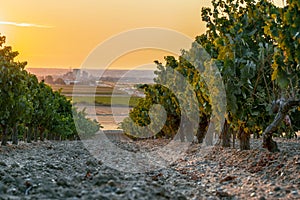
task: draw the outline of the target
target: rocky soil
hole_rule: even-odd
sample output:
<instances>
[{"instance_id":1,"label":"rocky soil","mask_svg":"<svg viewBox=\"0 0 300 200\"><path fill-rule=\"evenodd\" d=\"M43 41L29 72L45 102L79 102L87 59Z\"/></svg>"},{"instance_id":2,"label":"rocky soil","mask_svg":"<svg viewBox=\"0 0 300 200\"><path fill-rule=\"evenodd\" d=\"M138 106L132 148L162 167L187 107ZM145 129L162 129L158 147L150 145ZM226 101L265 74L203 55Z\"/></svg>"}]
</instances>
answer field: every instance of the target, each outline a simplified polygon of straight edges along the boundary
<instances>
[{"instance_id":1,"label":"rocky soil","mask_svg":"<svg viewBox=\"0 0 300 200\"><path fill-rule=\"evenodd\" d=\"M273 154L261 148L261 141L257 140L252 141L253 150L247 151L242 151L232 148L226 148L216 147L205 149L196 144L192 144L184 156L164 169L142 173L127 173L113 169L100 160L95 159L80 141L50 142L51 141L14 146L0 147L0 199L135 199L261 199L300 199L300 140L285 140L278 140L281 152ZM149 151L167 144L169 140L146 140L135 142L125 140L114 142L124 149L139 151Z\"/></svg>"}]
</instances>

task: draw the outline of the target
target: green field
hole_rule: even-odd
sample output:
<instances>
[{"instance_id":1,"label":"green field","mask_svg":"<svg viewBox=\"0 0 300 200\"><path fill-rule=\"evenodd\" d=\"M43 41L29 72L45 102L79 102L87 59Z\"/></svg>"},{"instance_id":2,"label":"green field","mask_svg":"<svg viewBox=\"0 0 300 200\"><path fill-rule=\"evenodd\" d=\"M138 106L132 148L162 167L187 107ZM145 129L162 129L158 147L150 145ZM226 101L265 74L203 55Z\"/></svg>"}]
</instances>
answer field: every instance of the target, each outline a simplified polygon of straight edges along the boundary
<instances>
[{"instance_id":1,"label":"green field","mask_svg":"<svg viewBox=\"0 0 300 200\"><path fill-rule=\"evenodd\" d=\"M118 90L114 91L115 90L111 87L100 87L81 85L76 85L75 91L73 85L52 85L51 87L56 91L61 90L61 94L63 94L64 95L74 103L82 103L102 105L107 106L114 105L127 106L128 102L129 96L126 96L127 93ZM131 107L135 106L140 98L140 97L132 96L129 101L129 106ZM113 103L112 100L112 94L120 95L122 96L114 96L113 99ZM75 94L75 96L71 95Z\"/></svg>"},{"instance_id":2,"label":"green field","mask_svg":"<svg viewBox=\"0 0 300 200\"><path fill-rule=\"evenodd\" d=\"M61 90L61 93L67 96L71 96L73 94L86 94L105 95L109 95L113 93L116 94L126 94L125 92L117 90L114 91L114 88L110 87L105 87L82 85L76 85L75 89L74 90L74 85L51 85L52 89L56 91Z\"/></svg>"},{"instance_id":3,"label":"green field","mask_svg":"<svg viewBox=\"0 0 300 200\"><path fill-rule=\"evenodd\" d=\"M67 98L72 100L73 103L84 103L102 105L107 106L114 105L127 106L128 104L128 99L129 99L129 106L132 107L136 106L140 97L136 97L134 96L129 98L129 97L123 96L115 96L112 98L111 96L98 96L92 97L94 96L78 96L74 97L70 96L67 96ZM112 101L113 98L113 102Z\"/></svg>"}]
</instances>

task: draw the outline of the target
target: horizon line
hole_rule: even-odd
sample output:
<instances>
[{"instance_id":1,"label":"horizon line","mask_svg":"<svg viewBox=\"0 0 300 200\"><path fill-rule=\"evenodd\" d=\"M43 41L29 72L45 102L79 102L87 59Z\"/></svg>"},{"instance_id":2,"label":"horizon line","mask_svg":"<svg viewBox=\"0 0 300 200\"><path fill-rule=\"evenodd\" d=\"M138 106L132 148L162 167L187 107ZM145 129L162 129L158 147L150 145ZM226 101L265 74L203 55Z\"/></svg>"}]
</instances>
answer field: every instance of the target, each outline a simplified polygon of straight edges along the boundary
<instances>
[{"instance_id":1,"label":"horizon line","mask_svg":"<svg viewBox=\"0 0 300 200\"><path fill-rule=\"evenodd\" d=\"M103 69L99 68L101 69L95 68L69 68L53 67L25 67L25 69L46 69L61 70L70 70L77 69L86 70L84 69L89 70L157 70L155 69L138 69L122 68L113 68Z\"/></svg>"}]
</instances>

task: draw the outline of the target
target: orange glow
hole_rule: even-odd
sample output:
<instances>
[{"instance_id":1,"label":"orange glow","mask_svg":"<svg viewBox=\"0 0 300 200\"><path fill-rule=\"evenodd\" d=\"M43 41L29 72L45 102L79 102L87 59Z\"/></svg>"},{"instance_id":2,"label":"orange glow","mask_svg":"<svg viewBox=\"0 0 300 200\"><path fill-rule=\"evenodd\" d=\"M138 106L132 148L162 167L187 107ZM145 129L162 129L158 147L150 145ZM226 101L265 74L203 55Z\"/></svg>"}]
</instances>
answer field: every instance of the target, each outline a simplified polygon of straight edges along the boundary
<instances>
[{"instance_id":1,"label":"orange glow","mask_svg":"<svg viewBox=\"0 0 300 200\"><path fill-rule=\"evenodd\" d=\"M56 0L50 1L31 0L25 1L10 0L1 2L0 13L0 34L7 36L7 45L13 46L13 49L20 52L18 59L21 61L28 61L28 67L71 68L79 68L82 63L91 51L100 43L112 36L124 31L137 28L150 27L159 27L171 29L178 31L192 38L204 32L205 25L201 20L200 13L202 6L210 6L210 0L196 0L176 1L166 0L162 1L156 0L149 1L143 0L132 0L128 1L120 0L92 0L82 1L78 0L68 1L60 1ZM150 61L157 60L163 61L163 56L169 54L156 50L152 51L149 50L123 56L111 66L114 68L129 68L133 65L147 63Z\"/></svg>"},{"instance_id":2,"label":"orange glow","mask_svg":"<svg viewBox=\"0 0 300 200\"><path fill-rule=\"evenodd\" d=\"M156 65L154 65L154 60L158 60L161 62L165 61L164 60L164 57L167 56L171 55L176 57L179 55L175 55L169 52L158 50L144 49L146 50L140 50L131 52L120 57L113 62L109 67L109 69L128 68L141 66L141 65L149 63L153 63L153 65L151 69L156 69Z\"/></svg>"}]
</instances>

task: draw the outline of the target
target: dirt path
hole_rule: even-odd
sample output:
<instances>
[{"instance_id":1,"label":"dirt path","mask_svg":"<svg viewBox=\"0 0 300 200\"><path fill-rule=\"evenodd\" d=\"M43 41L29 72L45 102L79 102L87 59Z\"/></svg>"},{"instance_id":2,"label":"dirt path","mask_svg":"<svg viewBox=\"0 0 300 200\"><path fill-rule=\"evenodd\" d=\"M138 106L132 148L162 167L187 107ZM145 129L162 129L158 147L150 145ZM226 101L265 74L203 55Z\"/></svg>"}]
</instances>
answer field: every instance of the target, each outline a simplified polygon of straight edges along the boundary
<instances>
[{"instance_id":1,"label":"dirt path","mask_svg":"<svg viewBox=\"0 0 300 200\"><path fill-rule=\"evenodd\" d=\"M279 144L282 151L277 154L271 154L260 148L249 151L239 151L235 149L224 149L215 147L205 152L197 145L192 145L184 156L166 168L155 171L142 173L124 173L107 166L104 161L95 159L85 148L81 142L76 141L35 143L31 144L23 144L16 146L0 147L0 199L262 199L300 199L300 140L289 141L280 140ZM167 144L169 140L160 140L152 141L146 140L135 143L128 141L118 141L114 142L120 147L132 151L150 151ZM260 141L253 141L252 146L260 147Z\"/></svg>"}]
</instances>

